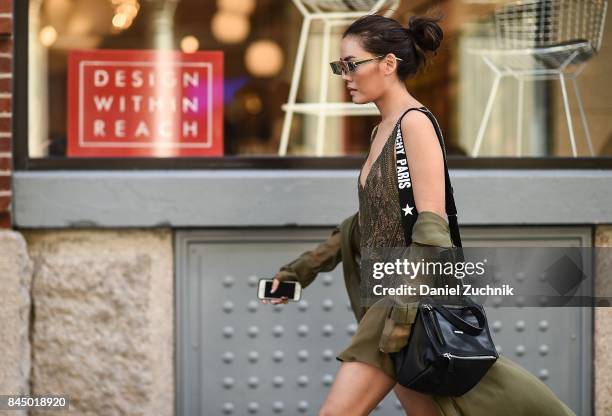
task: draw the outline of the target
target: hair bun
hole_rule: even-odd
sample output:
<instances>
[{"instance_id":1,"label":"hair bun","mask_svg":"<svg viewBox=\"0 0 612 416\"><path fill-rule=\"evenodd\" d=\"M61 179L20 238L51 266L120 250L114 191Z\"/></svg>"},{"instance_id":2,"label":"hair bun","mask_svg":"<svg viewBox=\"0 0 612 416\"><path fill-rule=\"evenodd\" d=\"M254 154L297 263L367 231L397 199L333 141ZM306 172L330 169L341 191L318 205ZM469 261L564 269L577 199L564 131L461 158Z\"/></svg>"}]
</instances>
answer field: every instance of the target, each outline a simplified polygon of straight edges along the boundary
<instances>
[{"instance_id":1,"label":"hair bun","mask_svg":"<svg viewBox=\"0 0 612 416\"><path fill-rule=\"evenodd\" d=\"M405 29L407 33L413 36L414 40L421 49L429 51L436 51L439 47L443 38L443 32L441 28L437 23L443 16L433 17L412 15L409 19L408 27Z\"/></svg>"}]
</instances>

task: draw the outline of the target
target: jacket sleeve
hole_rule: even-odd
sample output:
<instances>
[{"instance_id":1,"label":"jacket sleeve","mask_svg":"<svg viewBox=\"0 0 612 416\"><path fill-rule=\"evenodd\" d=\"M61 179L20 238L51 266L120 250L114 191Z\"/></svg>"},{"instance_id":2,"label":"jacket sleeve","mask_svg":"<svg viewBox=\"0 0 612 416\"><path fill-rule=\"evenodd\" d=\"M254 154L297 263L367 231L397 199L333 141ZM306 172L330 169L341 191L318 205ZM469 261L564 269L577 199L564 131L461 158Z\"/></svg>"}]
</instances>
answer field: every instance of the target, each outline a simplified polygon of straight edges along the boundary
<instances>
[{"instance_id":1,"label":"jacket sleeve","mask_svg":"<svg viewBox=\"0 0 612 416\"><path fill-rule=\"evenodd\" d=\"M342 224L335 227L328 239L317 245L314 249L303 252L297 258L281 267L275 278L281 281L298 281L304 289L311 284L315 279L319 272L323 272L332 271L342 260L341 242L342 238L340 230ZM342 221L342 223L349 221L357 214L354 214Z\"/></svg>"},{"instance_id":2,"label":"jacket sleeve","mask_svg":"<svg viewBox=\"0 0 612 416\"><path fill-rule=\"evenodd\" d=\"M395 296L389 304L386 318L379 344L379 350L387 353L400 351L407 343L409 335L416 317L419 301L419 296ZM453 247L448 231L440 228L441 218L436 215L435 217L425 211L425 215L420 214L413 228L412 237L413 241L406 252L406 257L411 261L424 258L436 259L438 253L449 247ZM427 276L417 276L417 280Z\"/></svg>"},{"instance_id":3,"label":"jacket sleeve","mask_svg":"<svg viewBox=\"0 0 612 416\"><path fill-rule=\"evenodd\" d=\"M302 253L294 260L280 267L279 271L274 277L281 281L298 281L304 289L313 282L319 272L332 271L342 259L342 234L341 229L348 229L348 225L358 217L359 211L343 220L339 225L335 227L328 239L316 246L313 250L309 250ZM359 222L355 220L355 225L352 229L351 235L348 237L355 253L359 252L360 236ZM378 126L375 126L371 133L370 142L371 144Z\"/></svg>"}]
</instances>

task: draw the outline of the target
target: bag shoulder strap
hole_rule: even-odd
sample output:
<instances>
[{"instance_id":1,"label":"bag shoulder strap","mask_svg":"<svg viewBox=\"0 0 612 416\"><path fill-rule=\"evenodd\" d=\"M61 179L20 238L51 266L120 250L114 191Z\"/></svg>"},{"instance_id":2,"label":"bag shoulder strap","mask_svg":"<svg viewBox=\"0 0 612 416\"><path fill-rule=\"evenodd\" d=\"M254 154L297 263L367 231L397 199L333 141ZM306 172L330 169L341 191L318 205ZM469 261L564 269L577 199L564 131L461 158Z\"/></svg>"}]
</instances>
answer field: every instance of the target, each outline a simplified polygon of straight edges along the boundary
<instances>
[{"instance_id":1,"label":"bag shoulder strap","mask_svg":"<svg viewBox=\"0 0 612 416\"><path fill-rule=\"evenodd\" d=\"M396 126L397 131L395 143L396 161L396 167L401 214L404 231L406 246L412 245L412 230L418 215L417 211L415 216L412 210L416 211L416 207L409 170L408 161L401 130L401 121L404 115L413 110L421 111L422 113L426 114L434 126L439 143L442 149L445 174L445 209L448 217L451 240L456 247L462 246L455 202L446 160L446 151L441 130L433 114L425 107L414 107L406 110L399 119Z\"/></svg>"}]
</instances>

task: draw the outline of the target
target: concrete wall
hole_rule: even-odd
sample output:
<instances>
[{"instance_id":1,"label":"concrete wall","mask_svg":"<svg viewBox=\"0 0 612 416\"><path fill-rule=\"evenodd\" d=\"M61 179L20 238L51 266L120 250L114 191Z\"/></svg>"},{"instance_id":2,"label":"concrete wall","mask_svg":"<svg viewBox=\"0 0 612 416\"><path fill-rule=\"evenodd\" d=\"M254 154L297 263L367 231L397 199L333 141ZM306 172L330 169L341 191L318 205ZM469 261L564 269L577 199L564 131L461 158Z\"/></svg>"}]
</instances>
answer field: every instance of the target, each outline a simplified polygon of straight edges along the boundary
<instances>
[{"instance_id":1,"label":"concrete wall","mask_svg":"<svg viewBox=\"0 0 612 416\"><path fill-rule=\"evenodd\" d=\"M597 416L612 416L612 350L610 346L612 342L612 306L595 308L594 337L594 369L595 403L594 408ZM596 261L596 270L597 276L596 293L609 294L612 289L612 256L609 249L598 254ZM595 228L595 247L612 247L612 225L602 225Z\"/></svg>"},{"instance_id":2,"label":"concrete wall","mask_svg":"<svg viewBox=\"0 0 612 416\"><path fill-rule=\"evenodd\" d=\"M32 272L32 265L28 256L26 242L20 233L8 230L0 230L0 394L30 394L30 380L31 354L29 337L30 325L30 292ZM10 411L10 415L21 416L27 413Z\"/></svg>"},{"instance_id":3,"label":"concrete wall","mask_svg":"<svg viewBox=\"0 0 612 416\"><path fill-rule=\"evenodd\" d=\"M24 231L34 268L31 289L34 317L31 330L32 350L32 394L54 393L71 395L71 414L88 415L172 415L174 410L174 320L173 291L173 252L172 233L170 229L132 230L81 230ZM46 414L32 411L31 415Z\"/></svg>"}]
</instances>

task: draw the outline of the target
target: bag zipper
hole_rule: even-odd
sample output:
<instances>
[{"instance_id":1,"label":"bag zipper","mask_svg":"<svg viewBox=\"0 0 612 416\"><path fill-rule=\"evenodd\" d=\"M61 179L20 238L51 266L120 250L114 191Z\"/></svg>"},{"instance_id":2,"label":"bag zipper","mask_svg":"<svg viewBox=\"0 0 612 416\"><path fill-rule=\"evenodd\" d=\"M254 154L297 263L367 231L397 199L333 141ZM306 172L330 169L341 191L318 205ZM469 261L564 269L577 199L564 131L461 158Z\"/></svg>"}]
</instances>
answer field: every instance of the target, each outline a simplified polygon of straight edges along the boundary
<instances>
[{"instance_id":1,"label":"bag zipper","mask_svg":"<svg viewBox=\"0 0 612 416\"><path fill-rule=\"evenodd\" d=\"M453 359L463 359L476 360L497 359L498 357L491 355L464 356L457 355L450 353L443 353L442 355L449 360L448 371L453 373L454 367ZM423 307L428 311L429 315L432 320L434 331L437 337L441 344L444 344L444 340L442 338L439 327L436 325L435 318L433 315L433 307L429 304L423 304Z\"/></svg>"},{"instance_id":2,"label":"bag zipper","mask_svg":"<svg viewBox=\"0 0 612 416\"><path fill-rule=\"evenodd\" d=\"M460 356L449 353L443 353L442 355L448 359L449 360L448 371L453 373L454 369L453 359L471 359L475 360L484 359L493 359L493 358L497 359L497 357L490 355L467 356Z\"/></svg>"},{"instance_id":3,"label":"bag zipper","mask_svg":"<svg viewBox=\"0 0 612 416\"><path fill-rule=\"evenodd\" d=\"M435 334L438 340L438 341L441 345L445 345L446 344L441 332L441 330L434 315L433 309L432 305L427 304L422 305L428 310L429 316L433 326Z\"/></svg>"}]
</instances>

